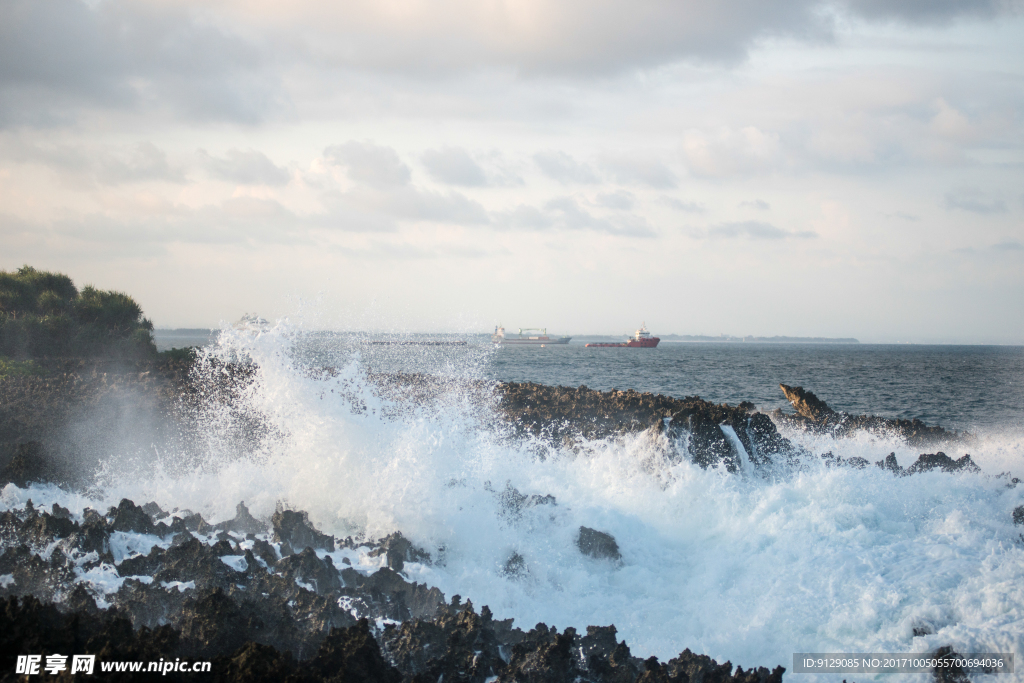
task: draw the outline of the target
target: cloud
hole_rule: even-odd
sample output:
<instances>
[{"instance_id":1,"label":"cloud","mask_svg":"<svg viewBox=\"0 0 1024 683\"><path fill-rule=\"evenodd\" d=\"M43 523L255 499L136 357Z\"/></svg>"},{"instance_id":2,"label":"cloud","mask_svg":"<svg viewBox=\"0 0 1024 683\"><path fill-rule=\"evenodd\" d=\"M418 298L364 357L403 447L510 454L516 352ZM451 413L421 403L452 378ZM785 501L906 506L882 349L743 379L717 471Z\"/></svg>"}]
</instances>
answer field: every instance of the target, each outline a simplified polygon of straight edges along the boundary
<instances>
[{"instance_id":1,"label":"cloud","mask_svg":"<svg viewBox=\"0 0 1024 683\"><path fill-rule=\"evenodd\" d=\"M991 248L996 251L1005 252L1013 252L1024 251L1024 244L1016 240L1009 240L992 245Z\"/></svg>"},{"instance_id":2,"label":"cloud","mask_svg":"<svg viewBox=\"0 0 1024 683\"><path fill-rule=\"evenodd\" d=\"M280 186L287 185L292 175L284 168L277 166L264 153L254 150L244 150L232 149L227 151L224 158L216 158L201 149L198 153L207 169L214 176L222 180L243 185L257 185Z\"/></svg>"},{"instance_id":3,"label":"cloud","mask_svg":"<svg viewBox=\"0 0 1024 683\"><path fill-rule=\"evenodd\" d=\"M708 238L744 238L758 240L812 239L817 237L816 232L806 231L789 232L768 223L756 221L744 221L740 222L730 222L719 224L707 230Z\"/></svg>"},{"instance_id":4,"label":"cloud","mask_svg":"<svg viewBox=\"0 0 1024 683\"><path fill-rule=\"evenodd\" d=\"M178 184L186 182L184 170L169 161L166 153L151 142L143 141L128 146L59 145L33 144L16 141L2 147L3 158L24 163L39 163L49 168L72 184L83 185L93 184L111 186L150 181L162 181Z\"/></svg>"},{"instance_id":5,"label":"cloud","mask_svg":"<svg viewBox=\"0 0 1024 683\"><path fill-rule=\"evenodd\" d=\"M410 170L400 159L394 149L367 142L352 141L344 144L328 147L323 154L327 162L345 168L350 179L378 189L387 189L408 185L411 178Z\"/></svg>"},{"instance_id":6,"label":"cloud","mask_svg":"<svg viewBox=\"0 0 1024 683\"><path fill-rule=\"evenodd\" d=\"M463 148L455 147L444 147L444 148L426 151L421 158L430 175L439 181L448 184L469 187L481 187L487 185L488 181L484 171Z\"/></svg>"},{"instance_id":7,"label":"cloud","mask_svg":"<svg viewBox=\"0 0 1024 683\"><path fill-rule=\"evenodd\" d=\"M969 187L947 192L945 196L945 205L947 209L952 210L956 209L981 214L1004 213L1007 209L1006 202L1000 199L991 198L979 188Z\"/></svg>"},{"instance_id":8,"label":"cloud","mask_svg":"<svg viewBox=\"0 0 1024 683\"><path fill-rule=\"evenodd\" d=\"M760 199L754 199L756 200L742 201L738 204L738 208L750 208L760 210L768 210L771 208L769 203L767 201Z\"/></svg>"},{"instance_id":9,"label":"cloud","mask_svg":"<svg viewBox=\"0 0 1024 683\"><path fill-rule=\"evenodd\" d=\"M613 192L603 192L598 194L596 198L596 203L600 206L617 210L628 211L633 209L636 203L635 195L625 190L617 190Z\"/></svg>"},{"instance_id":10,"label":"cloud","mask_svg":"<svg viewBox=\"0 0 1024 683\"><path fill-rule=\"evenodd\" d=\"M631 215L618 216L613 219L596 217L582 208L576 200L570 197L561 197L548 201L544 207L549 214L555 217L555 223L569 230L591 230L616 235L635 237L652 237L656 234L643 217Z\"/></svg>"},{"instance_id":11,"label":"cloud","mask_svg":"<svg viewBox=\"0 0 1024 683\"><path fill-rule=\"evenodd\" d=\"M661 161L653 158L631 157L622 156L614 158L607 158L602 161L602 168L607 172L619 183L626 184L644 185L658 189L671 189L677 186L678 180L675 174Z\"/></svg>"},{"instance_id":12,"label":"cloud","mask_svg":"<svg viewBox=\"0 0 1024 683\"><path fill-rule=\"evenodd\" d=\"M761 0L582 0L502 2L480 2L476 0L443 0L433 3L384 3L362 0L328 3L321 0L300 0L277 7L262 3L257 10L242 0L217 4L229 22L257 23L284 45L299 36L310 52L328 61L349 67L395 71L435 72L465 71L487 67L510 69L521 74L602 74L681 61L735 63L745 58L748 50L764 39L783 37L821 41L832 36L836 23L860 16L885 23L895 18L905 22L933 23L962 17L997 16L1011 10L1016 1L962 2L949 0L896 2L893 9L879 1L779 0L768 3Z\"/></svg>"},{"instance_id":13,"label":"cloud","mask_svg":"<svg viewBox=\"0 0 1024 683\"><path fill-rule=\"evenodd\" d=\"M619 236L649 238L657 235L645 218L631 214L619 213L610 217L595 216L583 208L577 200L571 197L559 197L549 201L541 208L525 205L518 205L515 209L497 215L495 221L497 227L508 230L543 231L553 230L590 231Z\"/></svg>"},{"instance_id":14,"label":"cloud","mask_svg":"<svg viewBox=\"0 0 1024 683\"><path fill-rule=\"evenodd\" d=\"M676 210L691 213L702 213L706 210L703 204L692 202L685 202L677 198L667 196L663 196L658 200L662 203Z\"/></svg>"},{"instance_id":15,"label":"cloud","mask_svg":"<svg viewBox=\"0 0 1024 683\"><path fill-rule=\"evenodd\" d=\"M723 127L715 131L690 130L684 134L682 142L682 154L690 172L698 176L713 177L741 176L771 171L778 163L781 152L779 134L763 131L752 125L737 130Z\"/></svg>"},{"instance_id":16,"label":"cloud","mask_svg":"<svg viewBox=\"0 0 1024 683\"><path fill-rule=\"evenodd\" d=\"M77 0L8 0L0 4L0 125L74 122L84 106L104 109L171 110L177 115L199 120L260 121L275 104L279 81L268 69L262 52L252 44L197 17L187 5L175 3L108 1L88 3Z\"/></svg>"},{"instance_id":17,"label":"cloud","mask_svg":"<svg viewBox=\"0 0 1024 683\"><path fill-rule=\"evenodd\" d=\"M899 2L892 2L885 0L846 0L843 4L849 13L871 20L899 20L906 23L921 24L941 24L964 18L995 18L1020 7L1018 2L1002 0L903 0Z\"/></svg>"},{"instance_id":18,"label":"cloud","mask_svg":"<svg viewBox=\"0 0 1024 683\"><path fill-rule=\"evenodd\" d=\"M598 183L599 179L590 166L578 162L566 153L558 151L548 151L538 153L533 156L534 161L545 175L563 184L593 184Z\"/></svg>"}]
</instances>

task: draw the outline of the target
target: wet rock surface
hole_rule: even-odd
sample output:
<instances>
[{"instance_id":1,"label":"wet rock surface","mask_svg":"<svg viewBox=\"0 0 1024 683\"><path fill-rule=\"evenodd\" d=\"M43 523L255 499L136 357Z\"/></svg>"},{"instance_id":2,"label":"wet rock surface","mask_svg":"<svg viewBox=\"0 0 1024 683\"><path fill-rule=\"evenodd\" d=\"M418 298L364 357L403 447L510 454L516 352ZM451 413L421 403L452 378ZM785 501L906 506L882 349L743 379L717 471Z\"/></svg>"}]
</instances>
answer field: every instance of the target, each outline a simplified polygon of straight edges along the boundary
<instances>
[{"instance_id":1,"label":"wet rock surface","mask_svg":"<svg viewBox=\"0 0 1024 683\"><path fill-rule=\"evenodd\" d=\"M846 436L861 430L885 436L894 435L906 441L909 445L926 447L938 444L959 443L970 439L967 435L947 430L939 426L929 426L919 420L893 419L862 415L856 416L834 410L812 392L802 388L779 384L781 389L796 411L795 416L785 414L780 411L771 413L773 418L805 429L838 437Z\"/></svg>"},{"instance_id":2,"label":"wet rock surface","mask_svg":"<svg viewBox=\"0 0 1024 683\"><path fill-rule=\"evenodd\" d=\"M697 397L676 398L631 390L603 392L586 388L553 387L537 384L512 382L497 385L495 391L498 398L497 411L521 433L542 437L561 445L571 445L579 438L606 438L642 432L666 436L676 457L688 457L703 467L723 466L736 472L747 462L753 465L766 465L795 451L793 445L779 434L775 424L767 415L757 412L752 403L733 406L711 403Z\"/></svg>"},{"instance_id":3,"label":"wet rock surface","mask_svg":"<svg viewBox=\"0 0 1024 683\"><path fill-rule=\"evenodd\" d=\"M409 581L394 566L430 562L431 555L398 533L376 542L330 541L340 550L353 548L387 566L356 568L334 561L328 551L310 546L278 558L276 546L319 534L304 514L274 514L283 539L276 542L212 525L186 511L170 515L153 503L141 507L126 498L104 516L88 509L78 516L56 505L43 511L30 504L0 514L0 681L12 679L16 654L96 654L98 661L211 661L211 672L170 671L163 677L173 681L430 681L534 681L598 683L649 681L736 681L764 683L781 681L784 668L742 670L687 651L666 663L634 657L625 643L616 641L615 626L589 627L585 635L540 624L526 632L454 595L449 602L438 589ZM610 534L581 526L579 550L599 560L618 560L618 545ZM114 557L111 540L129 534L153 542L149 551ZM96 671L96 680L133 680L130 675ZM181 514L208 533L183 530ZM251 517L240 503L235 520Z\"/></svg>"}]
</instances>

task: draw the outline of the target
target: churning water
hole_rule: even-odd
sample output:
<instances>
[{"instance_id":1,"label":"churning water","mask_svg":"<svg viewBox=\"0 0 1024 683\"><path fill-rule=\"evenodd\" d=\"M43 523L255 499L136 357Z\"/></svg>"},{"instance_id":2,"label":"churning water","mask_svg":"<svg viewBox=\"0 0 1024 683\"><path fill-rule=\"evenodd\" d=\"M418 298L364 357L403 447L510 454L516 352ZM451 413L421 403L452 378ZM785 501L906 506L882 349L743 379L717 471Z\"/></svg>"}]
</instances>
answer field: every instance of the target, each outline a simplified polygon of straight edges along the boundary
<instances>
[{"instance_id":1,"label":"churning water","mask_svg":"<svg viewBox=\"0 0 1024 683\"><path fill-rule=\"evenodd\" d=\"M1011 512L1024 502L1024 486L1012 487L1002 473L1024 476L1021 349L663 344L656 350L560 348L495 350L484 343L464 347L380 346L280 326L260 334L227 330L207 358L249 358L258 366L255 382L244 391L244 413L264 425L245 453L237 453L238 415L211 404L202 416L207 434L204 461L187 472L158 463L143 475L109 472L103 486L87 496L50 488L4 489L4 506L56 501L79 512L85 505L114 504L122 497L200 511L213 522L233 516L235 503L243 499L255 515L268 517L279 503L303 510L327 533L378 537L397 530L434 555L433 564L406 564L410 577L483 606L527 629L540 620L558 627L614 624L635 655L668 659L686 647L735 664L791 667L793 652L926 652L947 644L962 652L1021 652L1024 641L1024 544ZM808 453L797 466L734 475L673 457L664 436L646 433L563 449L511 436L493 416L491 406L463 380L492 378L701 396L717 402L751 400L765 410L784 404L777 383L802 384L840 410L923 420L975 432L977 440L945 451L955 458L969 452L982 473L928 473L900 478L878 469L827 468L817 456L825 452L876 461L893 451L905 467L922 452L894 439L863 434L841 440L782 431ZM380 396L369 374L382 371L424 372L453 378L448 393L425 402ZM583 557L573 543L581 525L613 534L623 555L620 563ZM509 486L524 494L554 495L555 505L509 506ZM526 571L506 572L507 561L518 553Z\"/></svg>"}]
</instances>

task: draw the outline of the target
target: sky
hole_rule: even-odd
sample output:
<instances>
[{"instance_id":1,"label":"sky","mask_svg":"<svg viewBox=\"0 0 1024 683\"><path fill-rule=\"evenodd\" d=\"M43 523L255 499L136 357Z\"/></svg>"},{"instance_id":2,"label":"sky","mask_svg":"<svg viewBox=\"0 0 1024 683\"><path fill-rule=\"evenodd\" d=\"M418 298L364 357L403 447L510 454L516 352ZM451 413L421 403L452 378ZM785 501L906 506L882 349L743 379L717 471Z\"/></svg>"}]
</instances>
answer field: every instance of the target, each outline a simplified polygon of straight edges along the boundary
<instances>
[{"instance_id":1,"label":"sky","mask_svg":"<svg viewBox=\"0 0 1024 683\"><path fill-rule=\"evenodd\" d=\"M614 334L646 324L656 333L850 337L877 342L1024 344L1024 0L585 0L245 0L0 0L0 270L31 266L68 273L79 284L130 292L158 327L218 327L248 312L318 328L487 333L498 323L564 334Z\"/></svg>"}]
</instances>

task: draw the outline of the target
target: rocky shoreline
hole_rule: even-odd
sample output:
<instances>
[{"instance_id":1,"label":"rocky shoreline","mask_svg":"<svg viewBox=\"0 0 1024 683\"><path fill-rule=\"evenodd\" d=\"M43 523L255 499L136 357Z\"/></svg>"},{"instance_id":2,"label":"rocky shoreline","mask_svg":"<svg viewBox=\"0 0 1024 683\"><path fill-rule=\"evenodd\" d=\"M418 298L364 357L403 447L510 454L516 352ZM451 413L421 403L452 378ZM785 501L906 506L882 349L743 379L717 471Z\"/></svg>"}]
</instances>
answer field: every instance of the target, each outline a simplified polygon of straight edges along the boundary
<instances>
[{"instance_id":1,"label":"rocky shoreline","mask_svg":"<svg viewBox=\"0 0 1024 683\"><path fill-rule=\"evenodd\" d=\"M417 548L398 533L383 539L337 539L319 532L301 511L280 509L268 520L255 519L240 502L234 518L214 525L188 511L166 511L125 499L104 513L89 509L74 513L55 504L43 511L28 503L0 514L0 640L0 680L15 680L15 654L73 652L110 660L199 659L213 661L213 681L515 681L670 682L781 681L784 667L741 669L686 650L668 662L635 657L611 626L589 626L584 634L539 624L526 632L480 608L402 576L407 563L443 562L437 551ZM601 391L525 383L476 383L454 387L457 392L471 392L497 416L509 438L531 439L571 450L588 440L647 433L666 442L670 457L687 457L700 466L753 473L819 456L828 466L879 467L901 477L928 471L978 471L968 454L955 460L942 452L922 453L910 467L900 467L892 453L875 462L806 453L779 432L779 426L842 438L860 431L893 436L920 448L969 444L971 437L918 422L838 413L803 388L780 385L797 413L763 413L747 402L736 406L629 391ZM97 445L126 434L104 432L126 416L152 426L139 439L163 438L181 452L198 451L203 409L213 404L230 409L254 377L251 366L219 366L215 372L195 373L189 361L141 361L113 364L68 361L51 363L41 375L0 379L0 487L50 483L73 489L89 485L95 474ZM382 375L370 377L383 396L420 404L443 400L453 383L422 375ZM598 530L580 527L576 550L600 562L618 562L616 539ZM240 450L266 435L258 417L241 411L236 416ZM547 497L527 497L510 487L496 494L510 506L543 505ZM171 671L168 680L210 679L210 675ZM513 555L503 569L510 577L520 570ZM110 674L111 680L132 680L124 674Z\"/></svg>"},{"instance_id":2,"label":"rocky shoreline","mask_svg":"<svg viewBox=\"0 0 1024 683\"><path fill-rule=\"evenodd\" d=\"M241 502L234 519L214 525L187 511L168 515L153 502L141 507L126 499L103 514L88 508L79 516L56 504L41 512L28 501L24 507L0 513L0 536L5 550L0 559L0 680L14 680L16 654L93 653L100 662L115 660L150 661L180 659L212 662L212 681L467 681L522 681L775 683L781 681L784 667L742 669L686 650L668 662L634 657L625 641L617 641L615 626L589 626L584 634L539 623L527 632L455 595L449 600L437 589L408 581L401 573L407 563L435 561L396 532L381 541L335 539L316 530L301 511L277 510L269 526L253 518ZM582 526L578 548L598 560L613 561L607 535ZM167 680L211 680L211 675L171 671ZM151 548L146 553L120 550L127 537ZM103 594L95 588L101 577L107 584L120 583L115 592ZM131 680L123 675L110 675L109 680Z\"/></svg>"}]
</instances>

